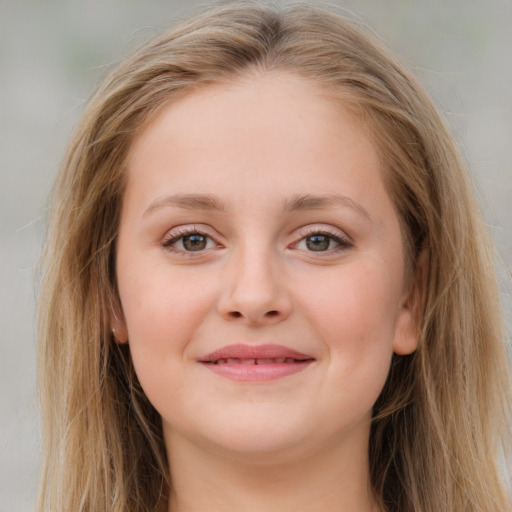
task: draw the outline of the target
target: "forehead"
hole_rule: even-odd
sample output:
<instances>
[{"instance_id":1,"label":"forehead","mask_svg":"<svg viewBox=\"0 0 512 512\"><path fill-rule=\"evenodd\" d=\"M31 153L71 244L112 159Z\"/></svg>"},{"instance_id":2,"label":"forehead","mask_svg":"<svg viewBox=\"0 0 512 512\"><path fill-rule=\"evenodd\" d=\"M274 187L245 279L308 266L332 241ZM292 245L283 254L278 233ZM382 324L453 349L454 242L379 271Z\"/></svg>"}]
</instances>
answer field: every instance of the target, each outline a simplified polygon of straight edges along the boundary
<instances>
[{"instance_id":1,"label":"forehead","mask_svg":"<svg viewBox=\"0 0 512 512\"><path fill-rule=\"evenodd\" d=\"M237 159L240 173L248 178L253 176L259 165L275 169L290 163L287 159L301 160L301 168L321 177L315 162L320 162L324 156L342 152L343 156L363 158L360 166L380 168L377 155L367 130L362 121L325 87L311 80L290 73L274 72L242 75L231 81L202 87L186 94L164 106L135 139L128 158L129 179L133 179L139 167L148 168L150 163L179 160L182 169L193 163L202 167L204 177ZM290 168L289 174L299 170Z\"/></svg>"}]
</instances>

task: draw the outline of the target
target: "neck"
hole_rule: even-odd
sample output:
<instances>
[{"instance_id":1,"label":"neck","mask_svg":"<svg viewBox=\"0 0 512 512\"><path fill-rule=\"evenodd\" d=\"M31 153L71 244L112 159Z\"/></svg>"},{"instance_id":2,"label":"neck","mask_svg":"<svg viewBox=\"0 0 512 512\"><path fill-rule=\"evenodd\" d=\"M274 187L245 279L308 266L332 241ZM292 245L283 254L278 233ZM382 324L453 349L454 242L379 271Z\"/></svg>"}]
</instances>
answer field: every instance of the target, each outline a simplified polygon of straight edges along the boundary
<instances>
[{"instance_id":1,"label":"neck","mask_svg":"<svg viewBox=\"0 0 512 512\"><path fill-rule=\"evenodd\" d=\"M167 433L166 442L171 471L172 488L169 512L262 512L294 512L298 511L317 512L333 511L346 512L379 512L378 507L370 486L367 449L361 450L361 442L346 443L333 449L332 445L309 456L294 457L273 455L255 460L250 454L243 457L233 457L229 454L219 454L189 442L175 433Z\"/></svg>"}]
</instances>

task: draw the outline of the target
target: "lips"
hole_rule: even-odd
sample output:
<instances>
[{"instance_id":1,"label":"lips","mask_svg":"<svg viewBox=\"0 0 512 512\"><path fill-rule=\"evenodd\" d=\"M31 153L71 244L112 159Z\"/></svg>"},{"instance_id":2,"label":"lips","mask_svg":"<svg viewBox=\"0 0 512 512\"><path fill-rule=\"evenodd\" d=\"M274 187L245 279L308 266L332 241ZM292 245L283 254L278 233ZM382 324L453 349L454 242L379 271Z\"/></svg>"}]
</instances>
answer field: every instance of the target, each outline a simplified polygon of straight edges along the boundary
<instances>
[{"instance_id":1,"label":"lips","mask_svg":"<svg viewBox=\"0 0 512 512\"><path fill-rule=\"evenodd\" d=\"M285 358L251 358L247 359L239 358L222 358L209 362L212 364L234 364L255 365L276 364L280 364L284 363L289 364L297 362L299 360L289 357ZM208 363L208 361L205 362Z\"/></svg>"},{"instance_id":2,"label":"lips","mask_svg":"<svg viewBox=\"0 0 512 512\"><path fill-rule=\"evenodd\" d=\"M310 365L315 359L310 355L299 352L281 345L270 344L262 345L253 345L237 344L223 347L200 358L198 362L210 370L219 375L233 380L246 381L263 381L281 378L300 372Z\"/></svg>"}]
</instances>

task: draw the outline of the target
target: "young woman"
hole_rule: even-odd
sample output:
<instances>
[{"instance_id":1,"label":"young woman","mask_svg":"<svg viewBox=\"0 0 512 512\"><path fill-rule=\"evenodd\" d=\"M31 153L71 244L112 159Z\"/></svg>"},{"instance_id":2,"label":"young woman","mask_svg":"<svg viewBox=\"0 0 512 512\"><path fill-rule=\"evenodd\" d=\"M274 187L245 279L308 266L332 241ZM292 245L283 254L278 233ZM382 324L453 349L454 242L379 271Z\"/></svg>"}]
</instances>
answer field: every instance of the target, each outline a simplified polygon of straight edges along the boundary
<instances>
[{"instance_id":1,"label":"young woman","mask_svg":"<svg viewBox=\"0 0 512 512\"><path fill-rule=\"evenodd\" d=\"M39 507L40 511L175 511L505 512L511 509L498 460L508 458L509 378L490 248L460 156L441 118L414 79L379 43L339 15L308 6L269 8L252 3L237 3L208 10L149 43L112 73L92 99L67 153L55 190L41 297L40 363L45 445Z\"/></svg>"}]
</instances>

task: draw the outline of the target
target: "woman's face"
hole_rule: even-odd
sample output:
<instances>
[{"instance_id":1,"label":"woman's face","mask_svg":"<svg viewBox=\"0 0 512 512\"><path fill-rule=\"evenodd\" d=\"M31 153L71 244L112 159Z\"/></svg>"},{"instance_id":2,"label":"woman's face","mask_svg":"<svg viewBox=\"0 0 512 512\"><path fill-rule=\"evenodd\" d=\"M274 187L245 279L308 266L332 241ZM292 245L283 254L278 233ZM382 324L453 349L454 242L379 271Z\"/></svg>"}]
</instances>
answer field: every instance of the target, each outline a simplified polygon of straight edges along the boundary
<instances>
[{"instance_id":1,"label":"woman's face","mask_svg":"<svg viewBox=\"0 0 512 512\"><path fill-rule=\"evenodd\" d=\"M124 321L116 326L120 343L128 340L136 372L147 397L162 416L167 446L188 443L225 454L302 455L345 445L367 447L372 407L384 385L393 353L410 353L416 346L408 289L405 285L402 241L398 217L384 186L379 160L363 126L326 96L320 86L289 74L268 73L225 85L209 86L168 105L135 141L128 162L128 182L123 204L117 252L117 277Z\"/></svg>"}]
</instances>

